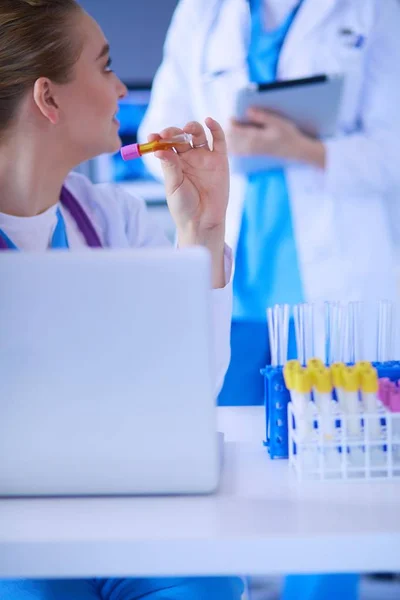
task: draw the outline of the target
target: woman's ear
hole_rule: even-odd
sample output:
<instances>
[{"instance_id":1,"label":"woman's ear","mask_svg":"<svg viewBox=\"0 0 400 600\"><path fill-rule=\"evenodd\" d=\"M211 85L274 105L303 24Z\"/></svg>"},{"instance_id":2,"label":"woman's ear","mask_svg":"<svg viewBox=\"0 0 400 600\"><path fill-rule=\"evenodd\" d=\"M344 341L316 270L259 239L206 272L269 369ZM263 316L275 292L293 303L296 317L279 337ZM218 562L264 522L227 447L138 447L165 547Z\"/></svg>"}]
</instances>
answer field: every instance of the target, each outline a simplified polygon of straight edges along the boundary
<instances>
[{"instance_id":1,"label":"woman's ear","mask_svg":"<svg viewBox=\"0 0 400 600\"><path fill-rule=\"evenodd\" d=\"M33 92L33 97L36 105L42 114L51 124L56 125L59 121L59 107L56 101L54 93L54 87L50 80L47 78L42 77L35 81Z\"/></svg>"}]
</instances>

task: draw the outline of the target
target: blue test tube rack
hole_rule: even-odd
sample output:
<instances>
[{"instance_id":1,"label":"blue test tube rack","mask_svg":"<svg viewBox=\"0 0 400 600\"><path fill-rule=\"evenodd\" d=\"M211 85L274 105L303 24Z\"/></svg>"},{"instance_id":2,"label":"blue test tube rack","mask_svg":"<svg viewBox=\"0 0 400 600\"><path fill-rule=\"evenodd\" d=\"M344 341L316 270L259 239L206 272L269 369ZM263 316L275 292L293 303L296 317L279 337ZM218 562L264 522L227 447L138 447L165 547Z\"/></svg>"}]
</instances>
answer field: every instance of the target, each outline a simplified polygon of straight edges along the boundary
<instances>
[{"instance_id":1,"label":"blue test tube rack","mask_svg":"<svg viewBox=\"0 0 400 600\"><path fill-rule=\"evenodd\" d=\"M271 458L288 458L288 412L287 407L290 400L290 394L285 384L283 373L283 367L275 367L267 366L260 371L264 378L264 399L265 417L266 435L264 444L268 449Z\"/></svg>"},{"instance_id":2,"label":"blue test tube rack","mask_svg":"<svg viewBox=\"0 0 400 600\"><path fill-rule=\"evenodd\" d=\"M400 377L400 361L389 361L384 363L380 362L372 362L372 364L377 370L379 378L387 378L394 382L399 381Z\"/></svg>"},{"instance_id":3,"label":"blue test tube rack","mask_svg":"<svg viewBox=\"0 0 400 600\"><path fill-rule=\"evenodd\" d=\"M272 459L288 459L289 455L288 434L288 404L290 400L290 393L286 387L283 375L283 367L279 366L277 367L267 366L261 370L261 374L264 378L264 400L266 433L264 443ZM400 380L400 361L391 361L383 363L377 362L372 363L377 370L379 378L388 378L392 381L397 382Z\"/></svg>"}]
</instances>

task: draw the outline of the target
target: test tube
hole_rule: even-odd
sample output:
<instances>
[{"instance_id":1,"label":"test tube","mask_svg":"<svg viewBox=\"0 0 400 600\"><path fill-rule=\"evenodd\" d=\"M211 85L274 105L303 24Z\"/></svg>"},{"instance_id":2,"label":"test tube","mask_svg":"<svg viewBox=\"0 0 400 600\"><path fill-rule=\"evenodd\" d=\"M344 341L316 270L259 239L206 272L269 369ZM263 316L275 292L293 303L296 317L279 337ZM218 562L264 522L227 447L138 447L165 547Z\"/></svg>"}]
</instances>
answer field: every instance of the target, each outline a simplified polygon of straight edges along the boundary
<instances>
[{"instance_id":1,"label":"test tube","mask_svg":"<svg viewBox=\"0 0 400 600\"><path fill-rule=\"evenodd\" d=\"M298 360L291 360L286 362L283 372L285 384L290 393L291 399L294 405L292 394L293 396L293 391L295 387L295 375L297 371L301 370L301 366Z\"/></svg>"},{"instance_id":2,"label":"test tube","mask_svg":"<svg viewBox=\"0 0 400 600\"><path fill-rule=\"evenodd\" d=\"M364 340L362 322L362 311L364 306L362 302L353 302L353 320L354 354L354 364L364 359Z\"/></svg>"},{"instance_id":3,"label":"test tube","mask_svg":"<svg viewBox=\"0 0 400 600\"><path fill-rule=\"evenodd\" d=\"M313 348L313 306L303 303L295 306L293 311L294 315L296 339L297 355L301 365L305 366L308 358L312 357L314 353Z\"/></svg>"},{"instance_id":4,"label":"test tube","mask_svg":"<svg viewBox=\"0 0 400 600\"><path fill-rule=\"evenodd\" d=\"M145 154L152 153L162 150L175 149L188 144L192 145L192 135L190 134L182 133L167 139L162 139L140 144L132 144L122 147L120 151L123 160L126 161L139 158Z\"/></svg>"},{"instance_id":5,"label":"test tube","mask_svg":"<svg viewBox=\"0 0 400 600\"><path fill-rule=\"evenodd\" d=\"M340 305L338 309L339 313L338 324L338 334L340 353L338 359L347 364L350 362L349 356L350 340L350 332L349 309L349 305Z\"/></svg>"},{"instance_id":6,"label":"test tube","mask_svg":"<svg viewBox=\"0 0 400 600\"><path fill-rule=\"evenodd\" d=\"M276 325L274 317L274 312L272 308L268 308L267 311L268 335L269 337L269 345L271 357L271 366L275 368L278 364L278 345L277 336Z\"/></svg>"},{"instance_id":7,"label":"test tube","mask_svg":"<svg viewBox=\"0 0 400 600\"><path fill-rule=\"evenodd\" d=\"M322 431L324 439L330 441L334 439L335 431L335 422L334 409L332 397L332 383L330 370L326 366L314 371L314 398L318 409Z\"/></svg>"},{"instance_id":8,"label":"test tube","mask_svg":"<svg viewBox=\"0 0 400 600\"><path fill-rule=\"evenodd\" d=\"M318 358L314 357L309 359L308 358L307 365L308 369L311 371L323 369L325 365L324 365L322 360Z\"/></svg>"},{"instance_id":9,"label":"test tube","mask_svg":"<svg viewBox=\"0 0 400 600\"><path fill-rule=\"evenodd\" d=\"M389 378L380 378L378 381L378 398L386 408L390 406L390 396L392 391L395 387L393 383Z\"/></svg>"},{"instance_id":10,"label":"test tube","mask_svg":"<svg viewBox=\"0 0 400 600\"><path fill-rule=\"evenodd\" d=\"M388 406L391 412L398 413L400 412L400 391L397 387L393 386L390 391Z\"/></svg>"},{"instance_id":11,"label":"test tube","mask_svg":"<svg viewBox=\"0 0 400 600\"><path fill-rule=\"evenodd\" d=\"M343 385L343 371L345 367L344 363L337 362L332 364L330 369L333 386L335 389L339 410L344 414L346 411L346 405L344 392Z\"/></svg>"},{"instance_id":12,"label":"test tube","mask_svg":"<svg viewBox=\"0 0 400 600\"><path fill-rule=\"evenodd\" d=\"M322 361L318 358L313 357L315 358L312 358L308 359L307 364L307 368L310 374L312 383L313 385L313 390L314 404L316 404L315 399L315 381L316 371L318 371L324 368L324 365Z\"/></svg>"},{"instance_id":13,"label":"test tube","mask_svg":"<svg viewBox=\"0 0 400 600\"><path fill-rule=\"evenodd\" d=\"M341 315L340 306L338 302L332 302L331 305L331 362L337 362L342 360L340 351L341 331Z\"/></svg>"},{"instance_id":14,"label":"test tube","mask_svg":"<svg viewBox=\"0 0 400 600\"><path fill-rule=\"evenodd\" d=\"M361 376L363 372L368 371L375 370L371 362L367 361L357 361L355 365L355 369L360 373L360 377Z\"/></svg>"},{"instance_id":15,"label":"test tube","mask_svg":"<svg viewBox=\"0 0 400 600\"><path fill-rule=\"evenodd\" d=\"M293 313L295 329L296 345L297 353L297 357L301 365L305 364L304 360L303 345L302 333L301 322L301 305L298 304L293 307Z\"/></svg>"},{"instance_id":16,"label":"test tube","mask_svg":"<svg viewBox=\"0 0 400 600\"><path fill-rule=\"evenodd\" d=\"M269 341L271 356L271 365L275 367L278 366L282 366L287 362L289 330L289 318L290 308L288 304L282 305L277 304L272 308L267 308L267 317Z\"/></svg>"},{"instance_id":17,"label":"test tube","mask_svg":"<svg viewBox=\"0 0 400 600\"><path fill-rule=\"evenodd\" d=\"M314 349L314 305L309 303L303 305L304 309L304 342L305 346L304 359L305 364L313 357L315 352Z\"/></svg>"},{"instance_id":18,"label":"test tube","mask_svg":"<svg viewBox=\"0 0 400 600\"><path fill-rule=\"evenodd\" d=\"M279 306L279 333L278 337L279 341L280 357L279 363L282 367L286 363L288 354L289 323L289 318L290 308L288 304L284 304Z\"/></svg>"},{"instance_id":19,"label":"test tube","mask_svg":"<svg viewBox=\"0 0 400 600\"><path fill-rule=\"evenodd\" d=\"M306 442L312 432L313 418L313 405L311 401L311 397L312 383L310 374L308 370L303 368L299 370L295 371L294 380L294 387L292 393L292 400L295 411L295 423L299 441Z\"/></svg>"},{"instance_id":20,"label":"test tube","mask_svg":"<svg viewBox=\"0 0 400 600\"><path fill-rule=\"evenodd\" d=\"M378 379L377 372L370 364L370 368L365 368L360 370L361 378L361 393L363 408L364 412L370 415L377 415L375 418L367 417L368 423L367 429L369 432L369 439L376 439L381 435L380 419L378 415L379 401L377 396L378 390Z\"/></svg>"},{"instance_id":21,"label":"test tube","mask_svg":"<svg viewBox=\"0 0 400 600\"><path fill-rule=\"evenodd\" d=\"M386 300L379 301L378 321L377 344L377 362L385 362L393 359L393 303Z\"/></svg>"},{"instance_id":22,"label":"test tube","mask_svg":"<svg viewBox=\"0 0 400 600\"><path fill-rule=\"evenodd\" d=\"M347 418L347 425L348 435L356 437L361 436L360 406L359 397L360 380L358 371L353 367L346 367L342 370L343 384L343 388L344 392L343 396Z\"/></svg>"},{"instance_id":23,"label":"test tube","mask_svg":"<svg viewBox=\"0 0 400 600\"><path fill-rule=\"evenodd\" d=\"M327 301L324 303L325 311L325 364L330 365L332 361L331 352L331 336L332 332L331 331L331 303Z\"/></svg>"}]
</instances>

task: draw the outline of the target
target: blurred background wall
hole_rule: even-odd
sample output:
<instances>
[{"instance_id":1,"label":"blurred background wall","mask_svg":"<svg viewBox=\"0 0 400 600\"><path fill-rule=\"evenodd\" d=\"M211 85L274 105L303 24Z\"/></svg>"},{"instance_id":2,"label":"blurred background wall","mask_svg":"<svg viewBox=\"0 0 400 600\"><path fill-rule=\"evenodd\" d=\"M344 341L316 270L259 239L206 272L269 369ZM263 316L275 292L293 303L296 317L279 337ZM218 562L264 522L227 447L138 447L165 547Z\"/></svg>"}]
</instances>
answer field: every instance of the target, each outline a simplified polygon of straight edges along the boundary
<instances>
[{"instance_id":1,"label":"blurred background wall","mask_svg":"<svg viewBox=\"0 0 400 600\"><path fill-rule=\"evenodd\" d=\"M115 70L123 80L134 83L151 81L161 60L164 39L173 11L177 4L177 0L80 0L80 4L100 23L111 45L111 53Z\"/></svg>"}]
</instances>

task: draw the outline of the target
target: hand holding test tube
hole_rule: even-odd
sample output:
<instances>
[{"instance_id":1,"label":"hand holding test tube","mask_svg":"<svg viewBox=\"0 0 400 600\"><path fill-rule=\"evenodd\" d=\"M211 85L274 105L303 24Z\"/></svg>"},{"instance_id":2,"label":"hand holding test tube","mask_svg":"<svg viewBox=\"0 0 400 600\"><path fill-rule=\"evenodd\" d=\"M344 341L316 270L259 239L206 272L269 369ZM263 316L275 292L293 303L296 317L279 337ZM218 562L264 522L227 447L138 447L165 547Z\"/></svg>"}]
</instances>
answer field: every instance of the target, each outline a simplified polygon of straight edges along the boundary
<instances>
[{"instance_id":1,"label":"hand holding test tube","mask_svg":"<svg viewBox=\"0 0 400 600\"><path fill-rule=\"evenodd\" d=\"M225 136L222 127L213 118L205 118L205 124L208 131L198 122L192 121L182 129L170 127L158 133L148 135L148 144L140 144L136 147L124 148L120 151L126 159L137 157L146 152L155 152L155 157L160 160L164 176L164 185L169 211L176 225L177 243L179 248L202 246L208 249L211 255L212 281L212 288L223 288L227 284L224 265L224 252L226 213L229 199L229 163Z\"/></svg>"}]
</instances>

